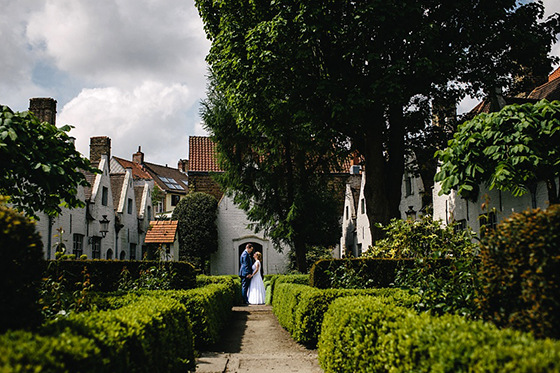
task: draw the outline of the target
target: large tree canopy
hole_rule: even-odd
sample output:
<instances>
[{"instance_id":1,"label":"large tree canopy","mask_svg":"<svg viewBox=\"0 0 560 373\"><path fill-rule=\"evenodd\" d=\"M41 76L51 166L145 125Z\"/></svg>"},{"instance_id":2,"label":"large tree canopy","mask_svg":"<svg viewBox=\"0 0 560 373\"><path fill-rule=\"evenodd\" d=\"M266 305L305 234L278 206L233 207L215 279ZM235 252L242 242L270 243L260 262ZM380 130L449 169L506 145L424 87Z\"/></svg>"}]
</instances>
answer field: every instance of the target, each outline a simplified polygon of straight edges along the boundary
<instances>
[{"instance_id":1,"label":"large tree canopy","mask_svg":"<svg viewBox=\"0 0 560 373\"><path fill-rule=\"evenodd\" d=\"M97 172L90 164L88 159L80 155L67 133L72 127L66 126L59 128L46 122L41 123L31 112L13 112L8 106L0 106L0 166L2 170L0 177L0 195L10 196L9 202L18 209L24 211L31 216L35 216L36 212L42 211L49 215L56 215L61 212L61 206L76 207L84 207L84 202L77 199L77 190L80 185L85 186L89 185L82 171Z\"/></svg>"},{"instance_id":2,"label":"large tree canopy","mask_svg":"<svg viewBox=\"0 0 560 373\"><path fill-rule=\"evenodd\" d=\"M459 194L467 197L477 190L478 186L484 183L491 189L496 188L500 190L509 191L516 197L528 191L530 185L540 181L546 181L550 204L560 204L560 198L556 180L560 174L560 101L550 102L543 100L535 104L513 105L507 106L497 113L482 113L471 120L459 125L456 133L446 149L437 152L437 156L442 163L441 168L435 179L442 182L441 194L447 194L455 188Z\"/></svg>"},{"instance_id":3,"label":"large tree canopy","mask_svg":"<svg viewBox=\"0 0 560 373\"><path fill-rule=\"evenodd\" d=\"M333 171L341 169L338 160L343 157L333 142L334 132L326 129L311 138L308 133L308 125L305 118L279 121L271 115L268 123L275 122L276 126L258 125L241 128L235 119L233 111L220 92L210 85L207 99L203 102L202 117L217 146L220 165L224 171L217 179L223 188L233 195L234 201L245 210L254 230L265 232L279 248L283 244L288 245L295 253L297 269L306 273L306 250L312 246L332 246L338 243L341 232L339 219L342 207L343 178L334 176ZM342 154L347 154L347 150L342 150Z\"/></svg>"},{"instance_id":4,"label":"large tree canopy","mask_svg":"<svg viewBox=\"0 0 560 373\"><path fill-rule=\"evenodd\" d=\"M321 0L195 0L212 45L207 59L220 91L235 114L234 119L239 131L256 130L272 142L297 129L297 141L332 133L334 143L344 148L347 138L365 159L367 212L370 222L388 223L391 217L398 217L407 138L411 138L431 119L429 107L435 98L453 104L466 94L491 93L513 82L515 77L528 70L539 76L546 75L550 68L549 50L558 28L557 18L540 23L544 10L540 2L519 5L515 0L476 1L472 0L442 1L382 0L359 1ZM374 236L382 233L374 229Z\"/></svg>"}]
</instances>

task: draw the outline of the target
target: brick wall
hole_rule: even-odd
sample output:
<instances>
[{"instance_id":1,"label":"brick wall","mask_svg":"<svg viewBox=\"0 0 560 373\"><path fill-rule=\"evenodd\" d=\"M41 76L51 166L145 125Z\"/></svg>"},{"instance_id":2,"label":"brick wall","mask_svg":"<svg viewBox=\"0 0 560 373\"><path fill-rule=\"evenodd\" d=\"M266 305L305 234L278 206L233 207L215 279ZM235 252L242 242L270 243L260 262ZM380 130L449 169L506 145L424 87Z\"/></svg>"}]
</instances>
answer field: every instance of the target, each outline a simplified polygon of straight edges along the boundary
<instances>
[{"instance_id":1,"label":"brick wall","mask_svg":"<svg viewBox=\"0 0 560 373\"><path fill-rule=\"evenodd\" d=\"M218 184L214 179L212 175L208 173L189 173L189 190L195 192L203 192L212 195L219 201L223 195L223 193Z\"/></svg>"}]
</instances>

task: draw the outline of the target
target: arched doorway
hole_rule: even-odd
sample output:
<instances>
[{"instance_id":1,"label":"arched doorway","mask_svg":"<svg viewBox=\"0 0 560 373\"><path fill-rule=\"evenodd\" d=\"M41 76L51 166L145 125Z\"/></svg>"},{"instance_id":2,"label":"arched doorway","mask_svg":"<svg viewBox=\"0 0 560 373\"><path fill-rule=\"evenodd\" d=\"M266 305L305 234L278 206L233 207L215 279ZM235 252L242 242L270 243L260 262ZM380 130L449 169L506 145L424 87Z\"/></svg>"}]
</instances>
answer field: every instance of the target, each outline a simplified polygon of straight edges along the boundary
<instances>
[{"instance_id":1,"label":"arched doorway","mask_svg":"<svg viewBox=\"0 0 560 373\"><path fill-rule=\"evenodd\" d=\"M112 260L113 258L113 253L112 249L108 249L107 253L106 254L106 259L108 260Z\"/></svg>"},{"instance_id":2,"label":"arched doorway","mask_svg":"<svg viewBox=\"0 0 560 373\"><path fill-rule=\"evenodd\" d=\"M263 246L257 242L253 242L249 241L239 245L238 248L238 258L240 257L242 253L245 249L247 244L251 243L253 246L253 251L252 256L256 252L260 252L263 257L263 262L264 260ZM264 263L261 267L261 275L264 276Z\"/></svg>"},{"instance_id":3,"label":"arched doorway","mask_svg":"<svg viewBox=\"0 0 560 373\"><path fill-rule=\"evenodd\" d=\"M123 249L120 254L120 260L125 260L126 258L126 253Z\"/></svg>"}]
</instances>

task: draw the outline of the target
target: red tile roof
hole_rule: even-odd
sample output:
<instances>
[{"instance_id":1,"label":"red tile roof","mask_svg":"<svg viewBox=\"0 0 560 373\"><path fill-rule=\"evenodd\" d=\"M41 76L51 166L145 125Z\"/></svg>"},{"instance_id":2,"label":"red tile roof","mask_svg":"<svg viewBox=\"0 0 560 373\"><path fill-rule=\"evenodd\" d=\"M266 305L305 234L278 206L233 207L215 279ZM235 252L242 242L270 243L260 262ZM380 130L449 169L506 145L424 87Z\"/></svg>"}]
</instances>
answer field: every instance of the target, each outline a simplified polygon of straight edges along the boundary
<instances>
[{"instance_id":1,"label":"red tile roof","mask_svg":"<svg viewBox=\"0 0 560 373\"><path fill-rule=\"evenodd\" d=\"M559 66L556 70L549 75L549 79L548 80L549 82L558 78L560 78L560 68Z\"/></svg>"},{"instance_id":2,"label":"red tile roof","mask_svg":"<svg viewBox=\"0 0 560 373\"><path fill-rule=\"evenodd\" d=\"M216 146L210 137L189 136L189 166L188 164L189 171L210 172L221 172L223 171L219 165L216 158Z\"/></svg>"},{"instance_id":3,"label":"red tile roof","mask_svg":"<svg viewBox=\"0 0 560 373\"><path fill-rule=\"evenodd\" d=\"M145 243L174 243L177 230L177 221L151 221L145 239Z\"/></svg>"},{"instance_id":4,"label":"red tile roof","mask_svg":"<svg viewBox=\"0 0 560 373\"><path fill-rule=\"evenodd\" d=\"M549 101L560 100L560 68L557 68L549 77L549 81L546 83L536 88L529 94L529 98L541 100L542 99L546 99Z\"/></svg>"},{"instance_id":5,"label":"red tile roof","mask_svg":"<svg viewBox=\"0 0 560 373\"><path fill-rule=\"evenodd\" d=\"M135 162L116 157L113 156L113 160L114 159L124 168L131 168L132 170L132 175L135 180L141 179L144 180L148 180L152 179L152 176L145 170L143 166Z\"/></svg>"}]
</instances>

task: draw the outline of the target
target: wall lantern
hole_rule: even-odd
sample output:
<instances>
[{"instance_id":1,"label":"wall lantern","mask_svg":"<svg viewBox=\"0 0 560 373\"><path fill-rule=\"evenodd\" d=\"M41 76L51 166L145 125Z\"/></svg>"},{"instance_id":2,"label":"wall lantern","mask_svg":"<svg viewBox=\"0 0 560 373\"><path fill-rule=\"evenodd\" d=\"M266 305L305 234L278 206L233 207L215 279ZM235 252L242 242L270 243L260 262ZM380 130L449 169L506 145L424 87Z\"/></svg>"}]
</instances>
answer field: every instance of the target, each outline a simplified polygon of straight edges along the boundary
<instances>
[{"instance_id":1,"label":"wall lantern","mask_svg":"<svg viewBox=\"0 0 560 373\"><path fill-rule=\"evenodd\" d=\"M409 220L416 220L416 212L413 208L413 206L409 206L409 208L405 213L408 221Z\"/></svg>"},{"instance_id":2,"label":"wall lantern","mask_svg":"<svg viewBox=\"0 0 560 373\"><path fill-rule=\"evenodd\" d=\"M108 232L109 222L111 222L107 219L107 215L102 215L103 219L102 219L99 221L101 226L100 233L102 238L106 238L105 237Z\"/></svg>"}]
</instances>

